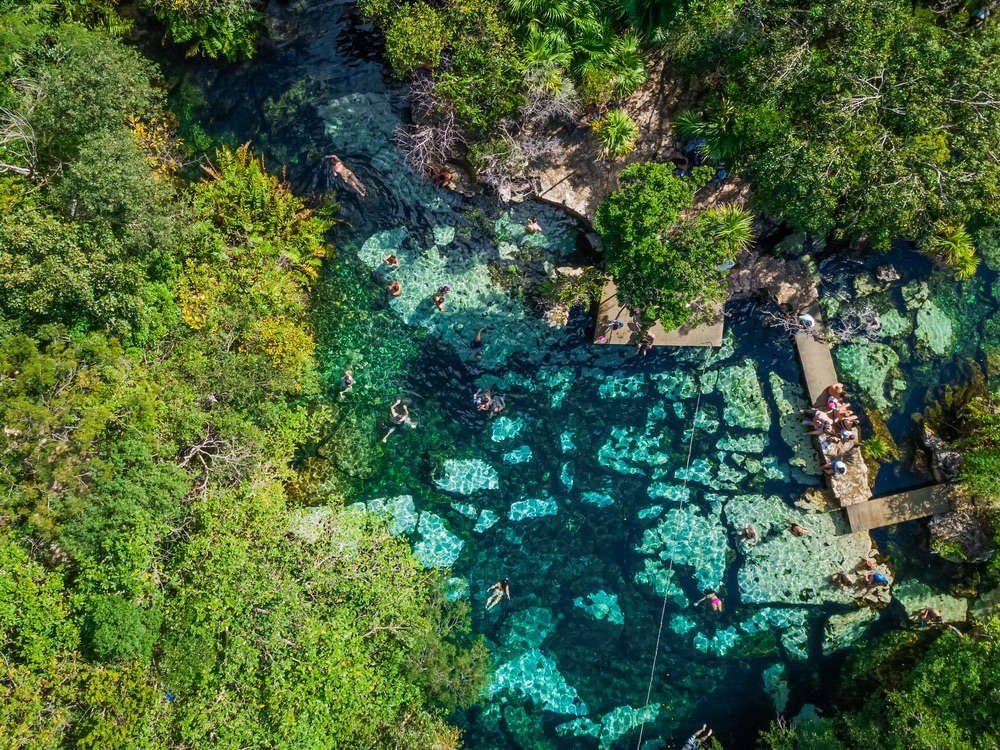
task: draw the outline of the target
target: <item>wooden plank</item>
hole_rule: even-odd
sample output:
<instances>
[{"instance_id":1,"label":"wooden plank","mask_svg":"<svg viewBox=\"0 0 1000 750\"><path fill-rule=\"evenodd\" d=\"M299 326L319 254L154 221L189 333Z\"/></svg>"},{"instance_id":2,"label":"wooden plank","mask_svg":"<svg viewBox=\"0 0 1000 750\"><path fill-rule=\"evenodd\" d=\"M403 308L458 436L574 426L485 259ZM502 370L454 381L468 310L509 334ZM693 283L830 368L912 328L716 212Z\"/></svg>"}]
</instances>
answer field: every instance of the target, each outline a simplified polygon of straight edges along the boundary
<instances>
[{"instance_id":1,"label":"wooden plank","mask_svg":"<svg viewBox=\"0 0 1000 750\"><path fill-rule=\"evenodd\" d=\"M946 512L951 509L951 488L947 485L936 485L914 490L876 498L867 502L845 507L852 532L859 532Z\"/></svg>"},{"instance_id":2,"label":"wooden plank","mask_svg":"<svg viewBox=\"0 0 1000 750\"><path fill-rule=\"evenodd\" d=\"M795 334L795 343L799 358L808 399L817 408L825 407L825 393L827 388L838 381L832 355L828 345L817 340L813 335L803 332Z\"/></svg>"},{"instance_id":3,"label":"wooden plank","mask_svg":"<svg viewBox=\"0 0 1000 750\"><path fill-rule=\"evenodd\" d=\"M595 328L595 344L637 345L640 328L637 319L630 310L618 301L616 285L609 279L602 292L597 315L597 324ZM654 346L713 347L721 347L724 330L724 321L723 310L720 305L715 319L711 323L699 326L685 326L668 332L657 322L650 330L654 336ZM627 324L616 331L609 331L604 323L615 319L621 320ZM603 334L604 340L598 340Z\"/></svg>"}]
</instances>

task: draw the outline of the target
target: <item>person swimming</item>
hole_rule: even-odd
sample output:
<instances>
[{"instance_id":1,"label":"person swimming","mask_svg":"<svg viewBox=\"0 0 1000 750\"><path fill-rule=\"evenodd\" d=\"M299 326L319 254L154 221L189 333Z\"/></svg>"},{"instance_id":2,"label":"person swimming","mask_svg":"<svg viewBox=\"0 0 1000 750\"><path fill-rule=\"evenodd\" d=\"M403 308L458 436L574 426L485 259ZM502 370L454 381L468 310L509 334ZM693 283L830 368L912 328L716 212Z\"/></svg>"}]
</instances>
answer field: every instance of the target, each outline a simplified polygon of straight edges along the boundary
<instances>
[{"instance_id":1,"label":"person swimming","mask_svg":"<svg viewBox=\"0 0 1000 750\"><path fill-rule=\"evenodd\" d=\"M486 607L487 611L498 604L505 596L509 601L511 598L508 578L504 578L491 586L488 591L492 592L487 600Z\"/></svg>"},{"instance_id":2,"label":"person swimming","mask_svg":"<svg viewBox=\"0 0 1000 750\"><path fill-rule=\"evenodd\" d=\"M402 293L402 285L399 280L395 280L388 286L388 293L393 297L399 297Z\"/></svg>"},{"instance_id":3,"label":"person swimming","mask_svg":"<svg viewBox=\"0 0 1000 750\"><path fill-rule=\"evenodd\" d=\"M397 399L390 408L390 418L391 426L386 435L381 439L384 444L390 435L394 433L399 426L404 424L414 429L418 426L411 419L409 414L407 405L402 403L402 399Z\"/></svg>"},{"instance_id":4,"label":"person swimming","mask_svg":"<svg viewBox=\"0 0 1000 750\"><path fill-rule=\"evenodd\" d=\"M353 190L362 198L366 197L366 188L350 169L348 169L336 155L329 155L325 157L331 164L332 171L337 175Z\"/></svg>"},{"instance_id":5,"label":"person swimming","mask_svg":"<svg viewBox=\"0 0 1000 750\"><path fill-rule=\"evenodd\" d=\"M477 332L475 337L470 344L470 347L473 351L476 358L481 356L484 343L481 337L483 332L488 329L486 327L482 327Z\"/></svg>"}]
</instances>

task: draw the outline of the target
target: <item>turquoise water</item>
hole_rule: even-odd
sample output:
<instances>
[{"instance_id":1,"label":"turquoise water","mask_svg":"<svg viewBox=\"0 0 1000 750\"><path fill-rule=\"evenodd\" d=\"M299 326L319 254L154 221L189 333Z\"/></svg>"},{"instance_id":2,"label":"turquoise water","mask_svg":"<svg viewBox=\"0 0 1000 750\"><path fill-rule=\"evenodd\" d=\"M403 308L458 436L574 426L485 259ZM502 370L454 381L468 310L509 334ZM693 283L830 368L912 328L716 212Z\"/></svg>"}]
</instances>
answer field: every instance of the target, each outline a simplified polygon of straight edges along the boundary
<instances>
[{"instance_id":1,"label":"turquoise water","mask_svg":"<svg viewBox=\"0 0 1000 750\"><path fill-rule=\"evenodd\" d=\"M643 721L644 748L677 747L692 729L708 721L729 748L752 748L756 730L778 713L793 715L807 702L824 703L829 656L875 627L888 627L901 610L943 601L916 580L926 566L921 528L911 523L916 540L879 536L882 569L900 573L894 606L880 611L829 585L832 573L855 566L874 551L869 537L847 534L839 516L794 503L818 481L818 463L798 424L799 374L787 336L765 326L751 302L730 305L722 350L657 350L643 359L632 348L593 347L591 320L577 311L565 327L551 327L517 293L519 281L580 260L578 224L547 205L498 206L487 197L464 199L418 178L404 165L391 139L406 109L401 91L386 85L371 42L350 25L346 5L319 3L274 11L273 38L253 61L202 75L216 129L263 147L273 165L284 162L297 190L325 190L322 155L336 152L368 187L368 198L340 194L346 220L333 237L340 251L326 272L358 274L357 307L337 312L370 336L344 339L322 364L334 381L344 367L353 367L359 383L340 408L376 394L379 413L355 415L371 427L373 451L385 451L386 469L353 489L355 508L387 515L426 566L452 566L451 596L470 598L476 630L486 636L497 668L482 704L456 718L472 748L635 747ZM921 410L966 354L982 362L983 321L995 311L988 274L963 287L935 281L925 296L915 275L930 270L899 253L904 278L890 289L856 284L876 264L823 263L824 293L872 301L893 333L879 348L838 352L863 401L882 404L892 434L905 446L913 411ZM388 426L388 405L399 396L407 402L416 428L400 428L381 449L378 439ZM493 420L476 410L471 397L480 388L504 397L507 409ZM879 474L884 489L925 482L922 472L907 468ZM513 598L486 612L488 587L508 577ZM722 592L722 614L693 605L709 586ZM763 542L750 547L735 536L747 524L756 525ZM445 282L453 287L442 315L429 298ZM545 233L528 237L522 228L528 217L537 217ZM378 290L397 278L404 294L392 300ZM664 617L657 668L649 681L662 610ZM812 530L800 539L787 532L789 520ZM469 343L482 326L484 346L478 358ZM380 263L390 251L401 259L398 272ZM283 95L287 114L274 115ZM947 602L961 612L964 599Z\"/></svg>"}]
</instances>

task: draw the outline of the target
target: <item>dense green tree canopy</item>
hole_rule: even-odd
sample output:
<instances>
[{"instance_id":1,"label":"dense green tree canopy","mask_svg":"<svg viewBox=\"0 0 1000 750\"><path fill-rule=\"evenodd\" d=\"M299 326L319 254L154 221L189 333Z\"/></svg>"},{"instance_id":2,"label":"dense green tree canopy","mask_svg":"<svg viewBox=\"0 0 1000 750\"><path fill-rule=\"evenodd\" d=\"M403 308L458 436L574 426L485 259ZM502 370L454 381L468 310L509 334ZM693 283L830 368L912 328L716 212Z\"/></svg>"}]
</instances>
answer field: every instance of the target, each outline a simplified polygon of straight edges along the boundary
<instances>
[{"instance_id":1,"label":"dense green tree canopy","mask_svg":"<svg viewBox=\"0 0 1000 750\"><path fill-rule=\"evenodd\" d=\"M606 265L617 286L619 300L648 320L658 319L668 331L686 323L725 298L727 272L723 267L751 241L749 217L738 209L719 209L700 212L693 216L684 214L692 208L695 192L707 183L713 171L709 168L696 168L690 178L674 177L672 164L631 164L620 174L621 190L608 196L597 209L597 227L604 241Z\"/></svg>"},{"instance_id":2,"label":"dense green tree canopy","mask_svg":"<svg viewBox=\"0 0 1000 750\"><path fill-rule=\"evenodd\" d=\"M834 1L807 7L785 0L752 0L748 2L712 2L693 7L673 31L672 53L687 71L710 74L714 91L703 100L704 122L714 137L707 138L707 150L743 168L754 183L756 204L797 229L867 241L884 248L898 235L924 242L939 221L947 227L992 225L1000 216L1000 68L995 62L1000 51L1000 31L994 23L974 26L963 4L941 4L937 12L906 0Z\"/></svg>"}]
</instances>

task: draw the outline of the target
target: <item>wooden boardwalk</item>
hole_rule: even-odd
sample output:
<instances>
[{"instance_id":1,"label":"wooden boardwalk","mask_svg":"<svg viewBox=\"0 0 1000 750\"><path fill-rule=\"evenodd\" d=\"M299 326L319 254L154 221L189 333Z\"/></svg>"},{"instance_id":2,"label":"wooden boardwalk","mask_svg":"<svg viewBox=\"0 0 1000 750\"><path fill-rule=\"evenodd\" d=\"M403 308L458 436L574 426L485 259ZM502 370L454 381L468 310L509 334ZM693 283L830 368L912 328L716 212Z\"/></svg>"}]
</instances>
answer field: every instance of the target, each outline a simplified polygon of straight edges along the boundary
<instances>
[{"instance_id":1,"label":"wooden boardwalk","mask_svg":"<svg viewBox=\"0 0 1000 750\"><path fill-rule=\"evenodd\" d=\"M597 315L597 324L595 330L595 344L636 345L638 341L639 324L630 310L621 304L617 297L617 288L610 278L603 289ZM654 346L709 347L718 347L722 344L724 329L723 309L720 307L716 318L712 323L700 326L685 326L668 332L657 322L650 330L654 337ZM606 321L620 319L627 325L616 331L607 330ZM604 340L597 341L603 334Z\"/></svg>"},{"instance_id":2,"label":"wooden boardwalk","mask_svg":"<svg viewBox=\"0 0 1000 750\"><path fill-rule=\"evenodd\" d=\"M951 498L951 487L947 485L935 485L918 489L886 496L874 498L866 502L847 506L846 511L851 530L855 533L950 511L952 507Z\"/></svg>"}]
</instances>

